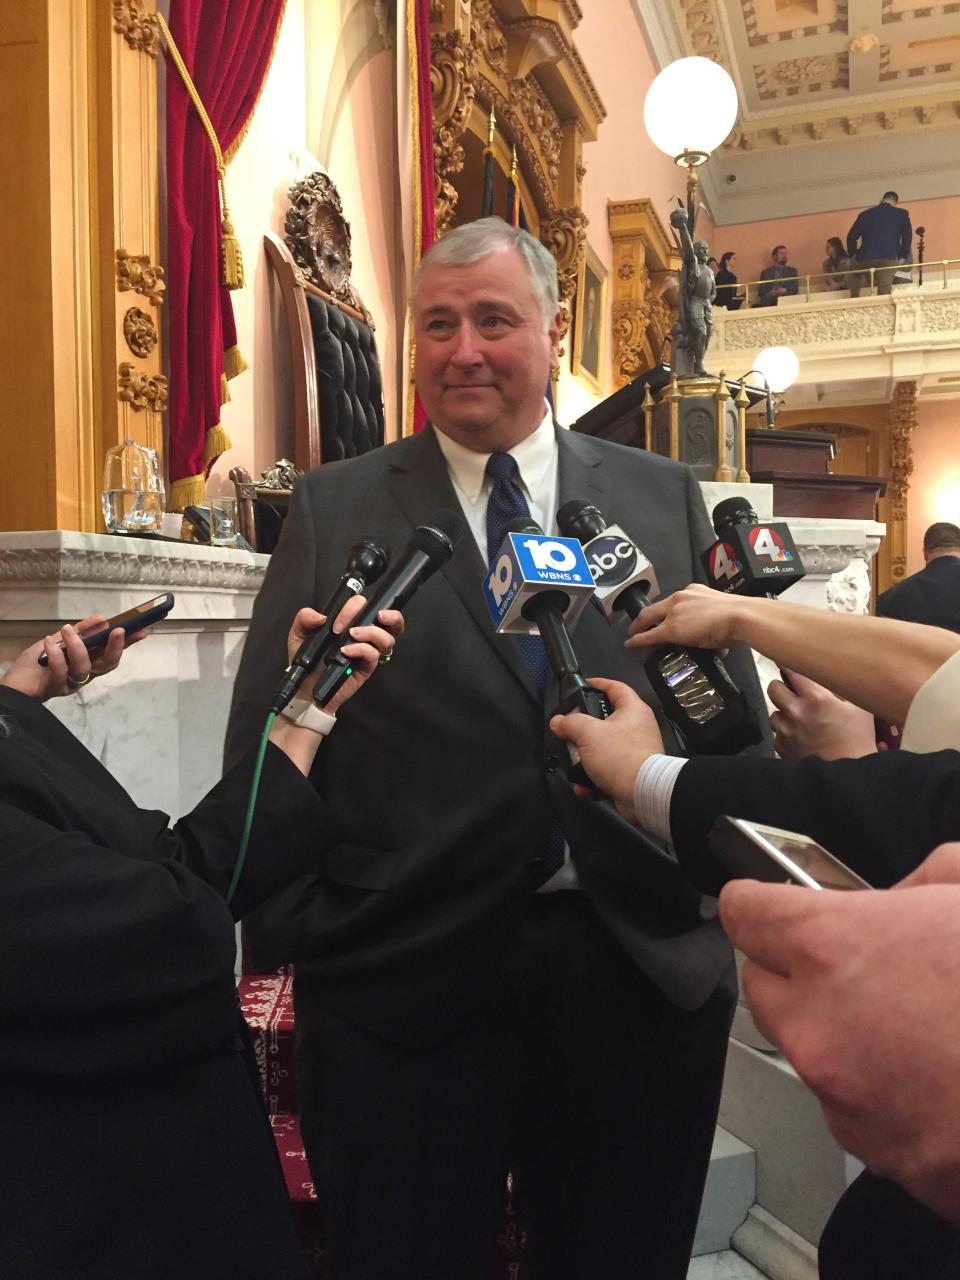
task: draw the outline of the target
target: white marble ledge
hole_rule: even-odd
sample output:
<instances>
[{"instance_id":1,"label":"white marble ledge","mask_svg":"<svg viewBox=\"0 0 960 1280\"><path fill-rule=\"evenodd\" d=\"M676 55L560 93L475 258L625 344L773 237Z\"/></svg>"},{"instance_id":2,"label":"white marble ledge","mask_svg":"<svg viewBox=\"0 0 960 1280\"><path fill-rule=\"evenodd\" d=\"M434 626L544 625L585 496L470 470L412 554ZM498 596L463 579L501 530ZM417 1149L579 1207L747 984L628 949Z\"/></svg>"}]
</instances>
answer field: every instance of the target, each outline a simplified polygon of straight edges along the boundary
<instances>
[{"instance_id":1,"label":"white marble ledge","mask_svg":"<svg viewBox=\"0 0 960 1280\"><path fill-rule=\"evenodd\" d=\"M57 530L0 533L0 621L6 622L74 619L95 610L112 615L159 593L173 591L177 600L168 625L195 619L248 619L270 558L265 555L235 549Z\"/></svg>"}]
</instances>

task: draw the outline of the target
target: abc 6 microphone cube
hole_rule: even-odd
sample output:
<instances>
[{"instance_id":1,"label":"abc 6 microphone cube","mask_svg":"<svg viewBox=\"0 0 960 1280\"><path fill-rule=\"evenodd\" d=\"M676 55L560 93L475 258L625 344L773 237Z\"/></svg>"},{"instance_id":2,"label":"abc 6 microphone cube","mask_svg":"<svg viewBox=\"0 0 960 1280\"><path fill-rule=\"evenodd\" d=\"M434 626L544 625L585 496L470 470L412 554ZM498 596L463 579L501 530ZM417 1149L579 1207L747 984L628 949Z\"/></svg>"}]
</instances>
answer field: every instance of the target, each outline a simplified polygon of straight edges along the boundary
<instances>
[{"instance_id":1,"label":"abc 6 microphone cube","mask_svg":"<svg viewBox=\"0 0 960 1280\"><path fill-rule=\"evenodd\" d=\"M584 552L595 586L594 602L609 623L613 624L620 619L624 607L622 597L626 587L637 587L649 601L659 595L659 587L654 568L646 556L633 542L623 529L616 525L608 525L603 532L584 544Z\"/></svg>"},{"instance_id":2,"label":"abc 6 microphone cube","mask_svg":"<svg viewBox=\"0 0 960 1280\"><path fill-rule=\"evenodd\" d=\"M510 533L506 537L483 583L484 595L492 621L499 634L538 635L537 623L523 616L523 607L534 597L552 589L562 593L568 598L562 614L564 621L571 629L594 592L593 579L580 543L576 539L524 533Z\"/></svg>"}]
</instances>

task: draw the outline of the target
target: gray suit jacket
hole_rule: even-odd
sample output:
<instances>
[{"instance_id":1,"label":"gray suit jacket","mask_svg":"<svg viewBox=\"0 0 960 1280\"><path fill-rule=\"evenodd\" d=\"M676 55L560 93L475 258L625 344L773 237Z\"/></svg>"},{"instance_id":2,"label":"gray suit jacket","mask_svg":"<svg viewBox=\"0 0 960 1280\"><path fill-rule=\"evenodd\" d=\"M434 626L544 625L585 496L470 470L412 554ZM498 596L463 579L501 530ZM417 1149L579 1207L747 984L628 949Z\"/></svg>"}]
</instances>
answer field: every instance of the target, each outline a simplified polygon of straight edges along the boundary
<instances>
[{"instance_id":1,"label":"gray suit jacket","mask_svg":"<svg viewBox=\"0 0 960 1280\"><path fill-rule=\"evenodd\" d=\"M708 998L728 965L729 953L710 899L701 898L671 856L620 819L610 806L577 801L560 768L564 748L546 729L554 694L542 703L515 640L496 636L479 589L486 567L472 538L465 532L450 562L424 585L406 609L407 628L393 660L352 700L319 753L316 779L340 826L340 841L318 857L317 871L248 922L261 962L298 961L298 981L351 1020L401 1042L424 1043L440 1038L479 1001L490 999L535 878L551 821L560 818L582 886L598 912L643 972L678 1006L695 1009ZM227 740L228 761L247 748L259 731L285 661L285 634L298 607L321 604L342 572L346 550L361 535L377 535L398 555L414 528L443 507L460 511L443 457L431 430L347 462L325 465L299 481L255 611L235 688ZM625 528L652 559L664 593L703 578L697 555L712 539L699 490L688 468L654 455L558 430L560 503L582 497ZM574 640L585 674L623 679L654 702L639 660L623 648L625 624L611 628L590 608L575 629ZM730 671L762 716L759 686L748 654L733 654ZM665 742L676 745L670 726L664 726Z\"/></svg>"}]
</instances>

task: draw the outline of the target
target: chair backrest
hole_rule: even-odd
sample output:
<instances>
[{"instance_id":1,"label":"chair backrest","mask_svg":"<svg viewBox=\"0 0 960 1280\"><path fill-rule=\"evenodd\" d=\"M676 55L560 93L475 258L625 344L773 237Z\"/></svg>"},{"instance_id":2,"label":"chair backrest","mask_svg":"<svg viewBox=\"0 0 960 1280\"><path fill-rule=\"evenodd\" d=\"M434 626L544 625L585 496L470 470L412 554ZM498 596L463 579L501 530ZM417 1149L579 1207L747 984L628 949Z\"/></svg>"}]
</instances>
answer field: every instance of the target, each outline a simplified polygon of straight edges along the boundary
<instances>
[{"instance_id":1,"label":"chair backrest","mask_svg":"<svg viewBox=\"0 0 960 1280\"><path fill-rule=\"evenodd\" d=\"M294 462L304 471L326 462L356 456L384 443L382 380L372 319L350 282L350 233L335 186L326 174L318 172L291 186L283 239L269 232L264 239L265 253L280 288L289 342L294 414Z\"/></svg>"}]
</instances>

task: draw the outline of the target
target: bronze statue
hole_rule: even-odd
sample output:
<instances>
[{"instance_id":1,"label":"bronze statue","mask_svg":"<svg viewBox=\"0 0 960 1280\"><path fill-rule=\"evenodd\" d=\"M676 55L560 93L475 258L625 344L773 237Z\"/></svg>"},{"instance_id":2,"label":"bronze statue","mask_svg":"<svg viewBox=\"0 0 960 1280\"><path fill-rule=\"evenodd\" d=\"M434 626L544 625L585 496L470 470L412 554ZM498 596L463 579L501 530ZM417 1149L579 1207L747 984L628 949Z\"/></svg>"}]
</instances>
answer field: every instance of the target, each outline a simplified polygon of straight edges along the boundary
<instances>
[{"instance_id":1,"label":"bronze statue","mask_svg":"<svg viewBox=\"0 0 960 1280\"><path fill-rule=\"evenodd\" d=\"M679 237L683 263L680 274L679 307L679 320L674 326L671 366L678 377L707 376L703 361L712 331L712 304L716 294L715 278L707 263L710 248L704 240L692 240L688 209L678 208L670 214L670 221Z\"/></svg>"}]
</instances>

